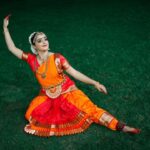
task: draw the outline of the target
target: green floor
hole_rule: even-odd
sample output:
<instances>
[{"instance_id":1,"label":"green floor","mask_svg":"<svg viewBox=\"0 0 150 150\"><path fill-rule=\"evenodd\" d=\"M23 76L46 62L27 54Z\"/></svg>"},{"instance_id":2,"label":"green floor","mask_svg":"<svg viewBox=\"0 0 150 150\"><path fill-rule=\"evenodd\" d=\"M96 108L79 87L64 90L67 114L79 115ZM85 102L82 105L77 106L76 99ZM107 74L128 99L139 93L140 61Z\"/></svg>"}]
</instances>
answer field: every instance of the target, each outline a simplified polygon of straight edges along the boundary
<instances>
[{"instance_id":1,"label":"green floor","mask_svg":"<svg viewBox=\"0 0 150 150\"><path fill-rule=\"evenodd\" d=\"M39 86L35 78L28 65L24 62L17 59L7 50L1 28L0 43L0 89L0 149L5 150L85 150L150 150L150 144L149 140L150 134L150 44L150 1L146 0L128 0L124 1L110 0L34 0L2 0L0 7L0 23L1 27L4 16L11 12L12 15L9 28L16 46L30 53L30 46L28 42L28 37L31 32L38 31L43 31L49 36L50 46L52 51L62 53L69 61L72 66L82 72L94 79L98 80L106 86L109 93L107 96L100 93L93 87L84 84L78 81L76 81L78 87L84 91L92 100L97 105L107 110L119 119L131 125L141 128L142 130L141 134L132 136L127 134L112 131L96 124L92 124L84 133L68 136L44 138L33 136L24 133L23 128L27 122L24 117L25 112L29 103L39 93Z\"/></svg>"}]
</instances>

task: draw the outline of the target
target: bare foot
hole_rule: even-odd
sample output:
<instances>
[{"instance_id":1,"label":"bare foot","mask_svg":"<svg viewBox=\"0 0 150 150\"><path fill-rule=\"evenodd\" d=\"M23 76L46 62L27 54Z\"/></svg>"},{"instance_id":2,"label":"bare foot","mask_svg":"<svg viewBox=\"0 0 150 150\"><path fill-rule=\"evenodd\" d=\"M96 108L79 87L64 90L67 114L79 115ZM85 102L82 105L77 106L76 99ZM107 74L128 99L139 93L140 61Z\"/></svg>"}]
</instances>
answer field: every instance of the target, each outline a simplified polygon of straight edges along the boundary
<instances>
[{"instance_id":1,"label":"bare foot","mask_svg":"<svg viewBox=\"0 0 150 150\"><path fill-rule=\"evenodd\" d=\"M126 126L124 126L122 131L128 133L135 134L139 134L140 133L140 129L135 128L131 127L124 125Z\"/></svg>"}]
</instances>

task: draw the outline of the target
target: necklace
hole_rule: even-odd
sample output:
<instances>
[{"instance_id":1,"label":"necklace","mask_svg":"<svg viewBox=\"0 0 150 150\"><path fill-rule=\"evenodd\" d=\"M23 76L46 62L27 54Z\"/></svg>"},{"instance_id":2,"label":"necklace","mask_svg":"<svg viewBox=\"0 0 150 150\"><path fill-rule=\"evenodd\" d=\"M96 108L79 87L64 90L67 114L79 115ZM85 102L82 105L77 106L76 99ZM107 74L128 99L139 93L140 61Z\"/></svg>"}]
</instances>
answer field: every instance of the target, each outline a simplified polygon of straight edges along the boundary
<instances>
[{"instance_id":1,"label":"necklace","mask_svg":"<svg viewBox=\"0 0 150 150\"><path fill-rule=\"evenodd\" d=\"M43 78L47 77L46 76L46 75L48 68L48 61L49 63L48 58L49 54L47 54L46 59L42 59L42 64L46 61L44 73L43 71L42 73L38 72L38 68L36 66L36 61L34 61L34 64L35 72L41 76ZM39 56L38 54L38 58L41 59Z\"/></svg>"},{"instance_id":2,"label":"necklace","mask_svg":"<svg viewBox=\"0 0 150 150\"><path fill-rule=\"evenodd\" d=\"M37 58L41 63L41 64L44 63L48 58L49 54L48 52L46 56L42 58L38 53Z\"/></svg>"}]
</instances>

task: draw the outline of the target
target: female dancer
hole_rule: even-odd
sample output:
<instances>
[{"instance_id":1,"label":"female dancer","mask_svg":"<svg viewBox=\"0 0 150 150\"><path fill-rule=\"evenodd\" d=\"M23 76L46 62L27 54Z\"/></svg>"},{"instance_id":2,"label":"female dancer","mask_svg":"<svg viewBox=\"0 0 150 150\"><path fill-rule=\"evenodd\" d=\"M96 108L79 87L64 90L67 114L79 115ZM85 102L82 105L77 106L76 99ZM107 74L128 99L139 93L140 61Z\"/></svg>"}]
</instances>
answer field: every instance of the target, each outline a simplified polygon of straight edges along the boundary
<instances>
[{"instance_id":1,"label":"female dancer","mask_svg":"<svg viewBox=\"0 0 150 150\"><path fill-rule=\"evenodd\" d=\"M75 84L64 72L65 71L76 79L81 81L87 84L93 85L96 89L105 94L108 94L105 86L81 73L73 68L68 62L61 54L49 52L49 44L48 40L46 36L43 32L35 32L30 35L29 40L33 54L24 52L16 47L13 42L7 27L9 23L9 15L4 20L3 26L6 43L9 50L16 56L20 59L24 60L29 64L37 79L41 87L39 95L33 99L28 108L26 112L25 116L29 123L25 126L24 131L30 134L47 137L55 135L58 136L73 134L81 132L88 128L91 123L94 122L107 127L113 130L117 130L129 133L138 134L140 130L126 125L120 122L113 116L103 109L98 107L94 104L91 101L82 91L77 88Z\"/></svg>"}]
</instances>

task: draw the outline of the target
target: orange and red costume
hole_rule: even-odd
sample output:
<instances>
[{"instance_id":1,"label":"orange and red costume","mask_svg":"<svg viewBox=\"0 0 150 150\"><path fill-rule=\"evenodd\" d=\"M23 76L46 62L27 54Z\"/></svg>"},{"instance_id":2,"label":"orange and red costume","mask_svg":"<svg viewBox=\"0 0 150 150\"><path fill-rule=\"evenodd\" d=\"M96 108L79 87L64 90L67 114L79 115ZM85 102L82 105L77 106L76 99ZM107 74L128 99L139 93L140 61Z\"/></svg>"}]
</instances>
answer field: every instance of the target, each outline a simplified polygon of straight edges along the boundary
<instances>
[{"instance_id":1,"label":"orange and red costume","mask_svg":"<svg viewBox=\"0 0 150 150\"><path fill-rule=\"evenodd\" d=\"M116 130L116 126L119 121L111 115L106 111L98 107L94 104L91 101L82 91L78 89L73 81L65 74L64 75L64 70L70 67L68 61L60 54L53 54L48 57L47 61L40 65L37 60L36 55L23 53L23 58L30 66L36 77L38 81L41 86L41 89L39 95L33 99L28 108L25 115L26 118L29 122L29 124L25 126L24 130L28 133L40 136L44 136L46 137L54 135L58 136L79 133L87 129L92 122L98 123L104 125L113 130Z\"/></svg>"}]
</instances>

